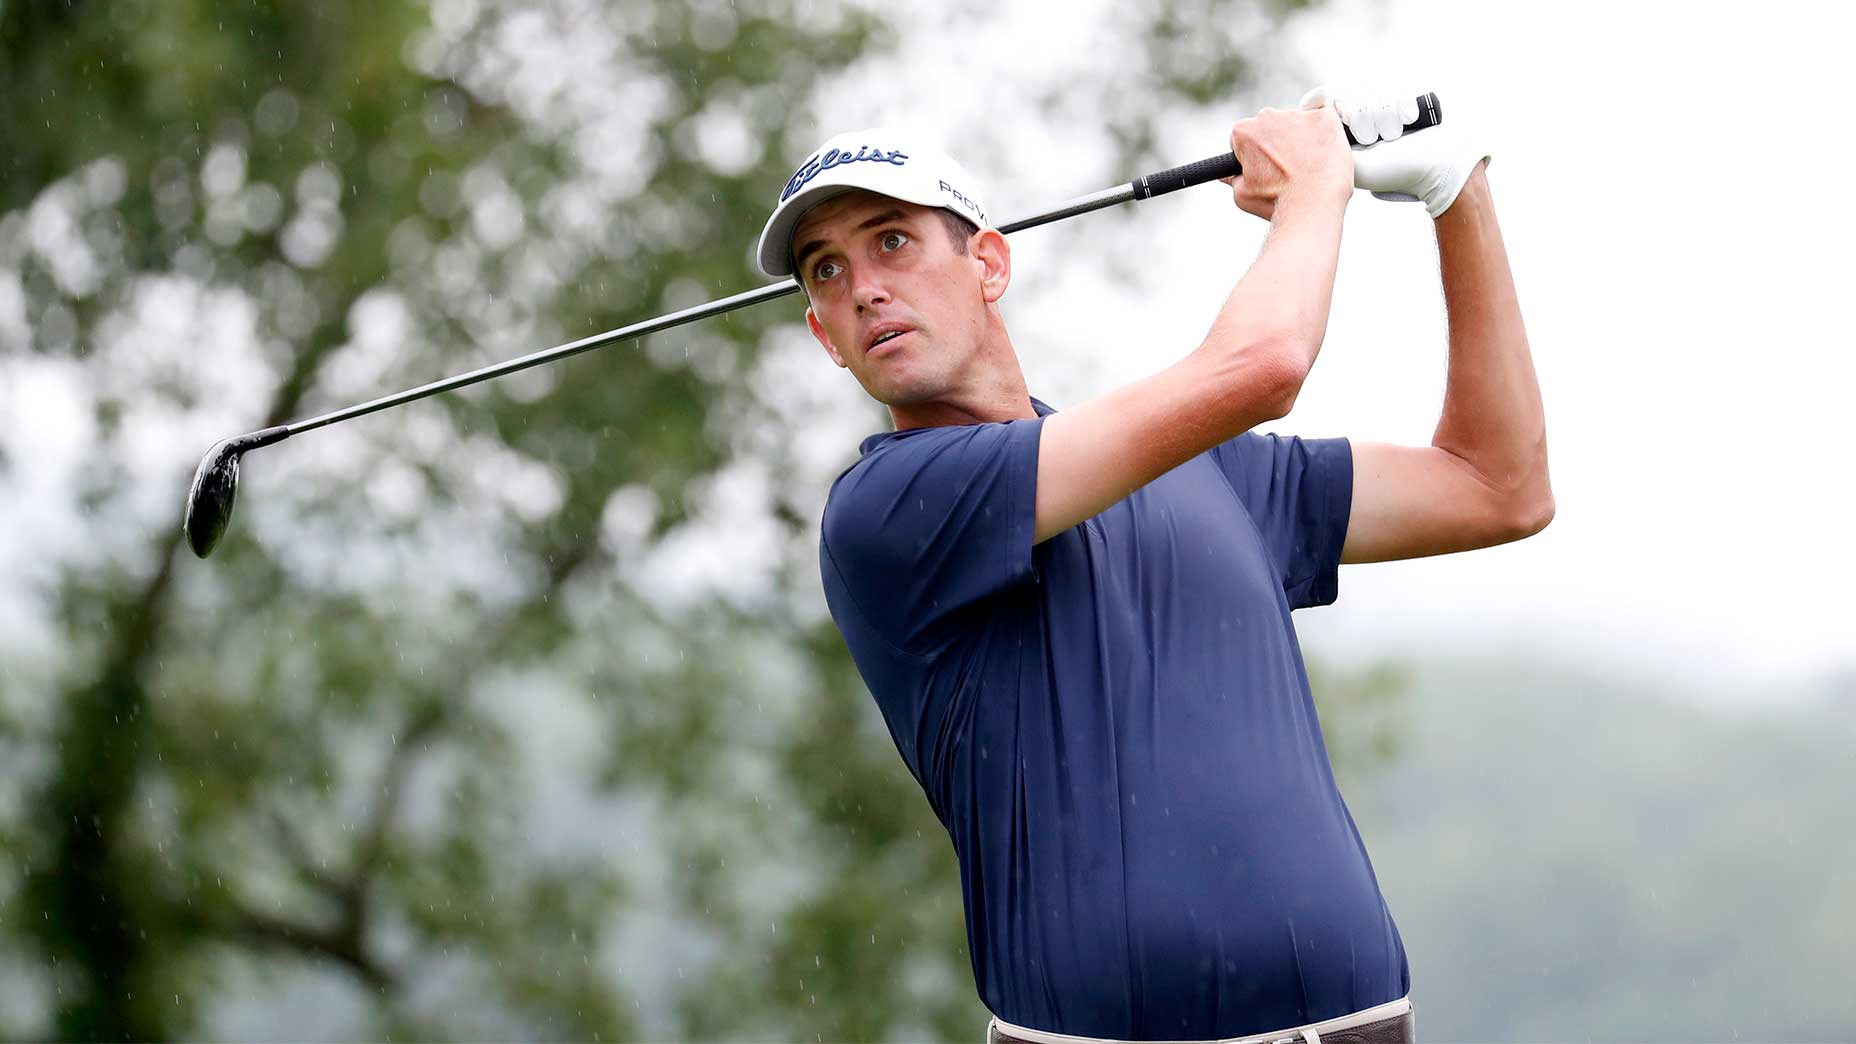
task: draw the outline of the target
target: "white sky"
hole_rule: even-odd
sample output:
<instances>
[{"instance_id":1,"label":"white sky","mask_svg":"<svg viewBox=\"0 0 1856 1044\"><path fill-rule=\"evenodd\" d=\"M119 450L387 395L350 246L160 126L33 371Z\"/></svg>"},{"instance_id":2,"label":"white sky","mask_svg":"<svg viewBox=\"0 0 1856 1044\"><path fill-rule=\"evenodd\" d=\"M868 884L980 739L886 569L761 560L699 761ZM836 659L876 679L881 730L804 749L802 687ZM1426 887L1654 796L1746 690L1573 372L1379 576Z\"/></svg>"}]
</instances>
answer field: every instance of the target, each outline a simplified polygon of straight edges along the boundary
<instances>
[{"instance_id":1,"label":"white sky","mask_svg":"<svg viewBox=\"0 0 1856 1044\"><path fill-rule=\"evenodd\" d=\"M1845 439L1856 344L1841 313L1853 227L1842 181L1853 166L1840 52L1851 34L1816 5L1570 4L1393 3L1376 9L1344 0L1301 24L1293 48L1317 78L1437 89L1448 121L1486 126L1495 142L1490 177L1546 401L1558 518L1544 534L1513 546L1441 559L1345 568L1337 606L1297 615L1306 650L1333 659L1530 647L1745 702L1856 664L1856 543L1848 538L1852 498ZM1385 204L1361 192L1350 209L1328 342L1296 409L1275 430L1425 444L1444 388L1444 313L1428 219L1416 204ZM1032 348L1060 344L1096 349L1105 387L1145 374L1189 350L1260 243L1260 225L1235 211L1222 190L1207 188L1152 202L1139 224L1152 253L1134 263L1165 272L1151 297L1135 302L1105 282L1084 298L1052 292L1017 339L1034 389L1061 381L1063 363ZM1057 264L1028 232L1014 238L1017 265ZM1301 82L1270 104L1294 105Z\"/></svg>"}]
</instances>

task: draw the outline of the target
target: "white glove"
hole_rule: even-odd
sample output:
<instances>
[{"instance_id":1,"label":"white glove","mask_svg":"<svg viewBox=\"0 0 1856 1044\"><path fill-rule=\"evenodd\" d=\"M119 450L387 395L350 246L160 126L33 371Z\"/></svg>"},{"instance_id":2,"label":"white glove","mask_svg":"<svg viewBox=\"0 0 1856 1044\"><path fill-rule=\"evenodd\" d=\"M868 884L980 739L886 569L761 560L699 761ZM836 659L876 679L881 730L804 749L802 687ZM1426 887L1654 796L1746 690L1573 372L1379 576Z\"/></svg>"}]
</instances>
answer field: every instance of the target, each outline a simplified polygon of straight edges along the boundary
<instances>
[{"instance_id":1,"label":"white glove","mask_svg":"<svg viewBox=\"0 0 1856 1044\"><path fill-rule=\"evenodd\" d=\"M1491 157L1486 148L1469 144L1458 128L1446 121L1405 138L1402 128L1419 117L1416 94L1408 92L1396 96L1385 91L1359 91L1325 86L1318 86L1302 98L1301 107L1314 109L1331 103L1358 144L1354 148L1355 186L1372 192L1376 198L1395 201L1422 201L1434 219L1449 208L1479 164Z\"/></svg>"}]
</instances>

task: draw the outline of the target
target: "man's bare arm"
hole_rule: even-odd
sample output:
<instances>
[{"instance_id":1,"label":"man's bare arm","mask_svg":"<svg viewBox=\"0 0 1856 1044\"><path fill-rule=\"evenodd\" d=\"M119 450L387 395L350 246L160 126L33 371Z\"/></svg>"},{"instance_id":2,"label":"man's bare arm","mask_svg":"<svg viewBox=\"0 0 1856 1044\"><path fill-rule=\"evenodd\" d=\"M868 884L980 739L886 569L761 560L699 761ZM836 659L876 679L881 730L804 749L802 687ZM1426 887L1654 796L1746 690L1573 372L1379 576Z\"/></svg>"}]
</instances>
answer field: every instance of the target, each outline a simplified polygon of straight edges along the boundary
<instances>
[{"instance_id":1,"label":"man's bare arm","mask_svg":"<svg viewBox=\"0 0 1856 1044\"><path fill-rule=\"evenodd\" d=\"M1456 201L1435 222L1449 330L1448 378L1442 414L1428 448L1355 442L1353 502L1342 562L1374 562L1434 555L1495 545L1529 536L1545 527L1555 512L1548 471L1544 410L1511 273L1485 173L1479 168L1465 184Z\"/></svg>"},{"instance_id":2,"label":"man's bare arm","mask_svg":"<svg viewBox=\"0 0 1856 1044\"><path fill-rule=\"evenodd\" d=\"M1046 418L1040 434L1034 542L1041 542L1097 514L1183 462L1290 409L1325 336L1345 208L1352 189L1352 166L1338 118L1329 108L1280 112L1267 110L1233 128L1233 146L1245 173L1232 184L1239 207L1272 223L1262 252L1229 296L1201 346L1165 371Z\"/></svg>"}]
</instances>

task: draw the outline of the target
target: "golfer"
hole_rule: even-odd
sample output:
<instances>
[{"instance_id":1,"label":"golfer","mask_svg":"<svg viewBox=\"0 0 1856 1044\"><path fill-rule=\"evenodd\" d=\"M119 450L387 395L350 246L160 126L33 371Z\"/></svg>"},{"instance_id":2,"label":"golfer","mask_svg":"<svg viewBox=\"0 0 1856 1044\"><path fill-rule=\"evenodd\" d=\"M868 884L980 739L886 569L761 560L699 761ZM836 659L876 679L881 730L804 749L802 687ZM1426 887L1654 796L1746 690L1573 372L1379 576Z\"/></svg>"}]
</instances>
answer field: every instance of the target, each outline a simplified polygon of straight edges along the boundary
<instances>
[{"instance_id":1,"label":"golfer","mask_svg":"<svg viewBox=\"0 0 1856 1044\"><path fill-rule=\"evenodd\" d=\"M828 355L891 411L895 431L872 435L829 493L819 557L829 607L906 763L951 837L959 858L972 965L993 1041L1411 1041L1407 956L1359 835L1333 778L1290 613L1336 599L1338 565L1473 550L1540 531L1553 515L1540 396L1485 173L1487 153L1438 128L1402 136L1416 103L1315 90L1297 110L1264 110L1235 124L1229 141L1243 173L1230 181L1238 209L1270 222L1264 246L1196 348L1161 372L1060 412L1030 396L1000 306L1012 276L1011 251L965 169L918 137L882 128L833 137L790 178L759 243L758 262L770 276L796 274L808 298L807 324ZM1410 447L1255 433L1290 410L1324 340L1345 212L1357 184L1387 198L1421 201L1433 216L1449 322L1448 386L1431 446ZM1350 151L1342 123L1372 149Z\"/></svg>"}]
</instances>

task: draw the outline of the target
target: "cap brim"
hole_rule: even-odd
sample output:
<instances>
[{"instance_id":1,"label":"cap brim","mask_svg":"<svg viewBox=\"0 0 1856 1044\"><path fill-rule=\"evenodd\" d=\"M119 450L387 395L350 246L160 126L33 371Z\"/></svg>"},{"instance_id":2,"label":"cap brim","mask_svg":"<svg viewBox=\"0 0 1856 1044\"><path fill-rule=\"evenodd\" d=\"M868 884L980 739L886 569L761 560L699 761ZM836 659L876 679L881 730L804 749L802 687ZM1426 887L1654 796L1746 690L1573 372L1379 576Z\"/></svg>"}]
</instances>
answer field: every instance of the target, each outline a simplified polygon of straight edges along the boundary
<instances>
[{"instance_id":1,"label":"cap brim","mask_svg":"<svg viewBox=\"0 0 1856 1044\"><path fill-rule=\"evenodd\" d=\"M763 230L757 248L758 264L765 274L775 277L794 275L791 237L798 224L809 210L832 198L849 193L858 187L839 184L818 185L814 184L787 200L776 210Z\"/></svg>"},{"instance_id":2,"label":"cap brim","mask_svg":"<svg viewBox=\"0 0 1856 1044\"><path fill-rule=\"evenodd\" d=\"M820 185L815 182L782 204L775 212L764 229L757 248L757 258L762 271L772 277L793 276L793 233L808 211L829 199L854 191L860 190L918 205L940 209L950 209L938 195L930 194L925 199L913 195L874 189L862 184L835 182ZM962 218L973 219L963 213Z\"/></svg>"}]
</instances>

